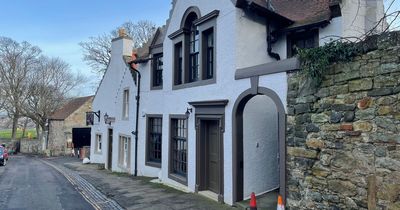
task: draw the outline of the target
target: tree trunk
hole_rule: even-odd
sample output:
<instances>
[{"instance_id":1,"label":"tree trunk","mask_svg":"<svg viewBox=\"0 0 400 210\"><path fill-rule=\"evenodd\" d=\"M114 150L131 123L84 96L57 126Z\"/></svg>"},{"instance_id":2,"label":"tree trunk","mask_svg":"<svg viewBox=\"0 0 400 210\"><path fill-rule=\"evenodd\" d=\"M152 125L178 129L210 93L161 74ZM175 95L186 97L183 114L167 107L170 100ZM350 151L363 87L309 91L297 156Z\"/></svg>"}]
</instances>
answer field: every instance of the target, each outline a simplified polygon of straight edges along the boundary
<instances>
[{"instance_id":1,"label":"tree trunk","mask_svg":"<svg viewBox=\"0 0 400 210\"><path fill-rule=\"evenodd\" d=\"M12 128L12 132L11 139L14 140L16 139L16 134L18 126L18 118L19 118L17 114L16 113L13 117Z\"/></svg>"},{"instance_id":2,"label":"tree trunk","mask_svg":"<svg viewBox=\"0 0 400 210\"><path fill-rule=\"evenodd\" d=\"M40 129L39 124L36 123L36 138L40 140L39 136L40 132Z\"/></svg>"},{"instance_id":3,"label":"tree trunk","mask_svg":"<svg viewBox=\"0 0 400 210\"><path fill-rule=\"evenodd\" d=\"M26 137L25 136L27 126L28 122L28 118L25 118L25 119L22 130L22 138Z\"/></svg>"}]
</instances>

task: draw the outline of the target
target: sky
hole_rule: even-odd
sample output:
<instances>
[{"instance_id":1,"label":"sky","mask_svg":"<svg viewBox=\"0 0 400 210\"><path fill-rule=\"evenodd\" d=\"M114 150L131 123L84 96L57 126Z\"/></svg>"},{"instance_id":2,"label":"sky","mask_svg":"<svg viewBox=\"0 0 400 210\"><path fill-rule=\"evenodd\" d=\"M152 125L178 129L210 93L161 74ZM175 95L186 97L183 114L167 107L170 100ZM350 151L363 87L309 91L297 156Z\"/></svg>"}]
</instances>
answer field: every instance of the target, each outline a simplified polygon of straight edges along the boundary
<instances>
[{"instance_id":1,"label":"sky","mask_svg":"<svg viewBox=\"0 0 400 210\"><path fill-rule=\"evenodd\" d=\"M164 25L171 8L171 0L3 0L0 6L0 36L8 37L19 42L26 41L41 48L44 55L52 57L59 57L71 65L71 70L76 73L79 72L87 77L89 81L80 88L77 88L73 94L82 96L94 94L96 88L95 84L101 77L92 72L89 66L82 60L83 54L82 50L78 43L87 40L91 36L95 36L107 33L129 20L135 22L141 20L151 20L158 26Z\"/></svg>"}]
</instances>

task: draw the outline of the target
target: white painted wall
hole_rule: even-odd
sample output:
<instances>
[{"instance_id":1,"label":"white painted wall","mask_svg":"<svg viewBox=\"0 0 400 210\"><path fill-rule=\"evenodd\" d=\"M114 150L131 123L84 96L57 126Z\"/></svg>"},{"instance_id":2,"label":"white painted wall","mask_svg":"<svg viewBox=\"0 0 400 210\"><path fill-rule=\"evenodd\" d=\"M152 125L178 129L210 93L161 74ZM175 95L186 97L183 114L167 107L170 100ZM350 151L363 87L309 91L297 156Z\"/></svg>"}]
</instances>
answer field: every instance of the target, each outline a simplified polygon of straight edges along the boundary
<instances>
[{"instance_id":1,"label":"white painted wall","mask_svg":"<svg viewBox=\"0 0 400 210\"><path fill-rule=\"evenodd\" d=\"M205 15L217 9L221 12L216 20L216 84L176 90L172 90L172 80L173 42L167 37L163 44L164 55L163 90L150 90L150 80L151 62L140 64L138 69L142 73L141 100L140 104L138 154L138 176L145 176L158 177L165 183L190 192L195 191L195 174L196 170L195 161L196 153L195 142L196 138L195 127L195 113L192 113L188 120L188 185L184 186L168 178L169 138L169 115L174 114L184 114L191 101L201 101L225 99L229 100L225 110L224 155L224 202L233 205L232 142L232 110L235 102L240 94L250 88L250 79L235 80L234 76L237 69L275 61L267 54L266 31L263 18L245 16L242 10L235 8L230 0L188 0L184 1L177 1L172 13L166 34L168 35L178 30L184 13L190 6L197 5L201 11L201 15ZM102 154L95 154L92 147L92 161L102 163L107 162L107 130L109 126L104 124L103 117L105 112L118 119L110 126L114 129L113 162L113 171L125 171L118 167L118 134L131 135L131 167L129 172L133 174L134 158L134 138L131 134L135 127L135 105L136 87L130 75L129 69L122 60L122 55L130 55L130 40L123 39L113 42L112 57L108 70L100 86L93 103L93 110L101 110L102 120L92 127L92 145L94 145L95 133L103 133L103 149ZM162 169L145 166L146 138L146 114L163 114L162 143ZM276 74L260 76L259 86L271 89L278 95L286 109L287 85L287 77L285 72ZM320 29L320 37L331 34L341 35L342 18L335 18L327 27ZM122 89L130 87L130 115L129 120L122 120ZM286 36L282 36L273 46L273 51L279 53L282 59L286 59ZM260 132L260 136L254 136L253 141L275 135L272 129L267 132ZM273 109L261 109L264 117L269 116ZM258 177L247 179L255 181L247 184L249 186L258 185ZM259 109L258 103L269 104L270 100L253 103L254 109ZM253 191L260 192L268 188L260 184L260 188ZM257 119L266 122L275 116ZM245 188L247 194L253 189ZM256 150L254 146L248 150ZM252 129L263 130L260 127ZM257 150L266 149L265 146ZM253 152L245 152L250 155ZM259 173L268 173L264 171Z\"/></svg>"},{"instance_id":2,"label":"white painted wall","mask_svg":"<svg viewBox=\"0 0 400 210\"><path fill-rule=\"evenodd\" d=\"M244 173L244 194L245 199L250 197L251 192L253 192L257 195L273 190L279 187L278 148L278 114L276 105L270 97L259 95L252 98L246 105L244 109L243 120L244 131L243 129Z\"/></svg>"}]
</instances>

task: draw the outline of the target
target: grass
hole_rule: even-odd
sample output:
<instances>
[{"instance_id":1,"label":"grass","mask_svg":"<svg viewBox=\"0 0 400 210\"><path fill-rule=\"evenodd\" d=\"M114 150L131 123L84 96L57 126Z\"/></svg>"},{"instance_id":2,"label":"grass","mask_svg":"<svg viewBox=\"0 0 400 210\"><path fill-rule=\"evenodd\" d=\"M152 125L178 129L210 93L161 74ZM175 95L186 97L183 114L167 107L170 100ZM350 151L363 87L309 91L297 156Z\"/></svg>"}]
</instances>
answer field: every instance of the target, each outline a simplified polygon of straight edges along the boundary
<instances>
[{"instance_id":1,"label":"grass","mask_svg":"<svg viewBox=\"0 0 400 210\"><path fill-rule=\"evenodd\" d=\"M12 130L10 129L6 129L8 130L0 130L0 139L11 139ZM36 130L34 129L27 129L25 133L25 137L23 138L28 138L29 136L33 139L36 139ZM21 139L22 137L22 129L17 129L17 133L16 137L17 139Z\"/></svg>"}]
</instances>

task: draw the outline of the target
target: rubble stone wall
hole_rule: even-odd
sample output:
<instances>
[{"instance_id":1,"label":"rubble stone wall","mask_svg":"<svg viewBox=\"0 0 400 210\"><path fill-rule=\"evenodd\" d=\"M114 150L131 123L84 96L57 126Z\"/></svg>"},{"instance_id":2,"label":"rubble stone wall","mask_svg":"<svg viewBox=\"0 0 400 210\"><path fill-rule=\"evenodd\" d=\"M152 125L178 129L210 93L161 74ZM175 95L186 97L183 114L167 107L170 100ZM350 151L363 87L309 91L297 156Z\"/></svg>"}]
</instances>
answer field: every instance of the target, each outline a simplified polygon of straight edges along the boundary
<instances>
[{"instance_id":1,"label":"rubble stone wall","mask_svg":"<svg viewBox=\"0 0 400 210\"><path fill-rule=\"evenodd\" d=\"M351 62L334 64L325 71L324 77L321 87L312 89L307 81L301 76L301 72L293 72L288 74L288 85L287 150L287 208L292 209L400 209L400 34L396 32L371 38L364 46L368 47L368 52L355 58Z\"/></svg>"}]
</instances>

